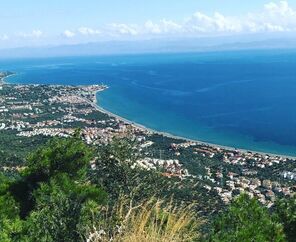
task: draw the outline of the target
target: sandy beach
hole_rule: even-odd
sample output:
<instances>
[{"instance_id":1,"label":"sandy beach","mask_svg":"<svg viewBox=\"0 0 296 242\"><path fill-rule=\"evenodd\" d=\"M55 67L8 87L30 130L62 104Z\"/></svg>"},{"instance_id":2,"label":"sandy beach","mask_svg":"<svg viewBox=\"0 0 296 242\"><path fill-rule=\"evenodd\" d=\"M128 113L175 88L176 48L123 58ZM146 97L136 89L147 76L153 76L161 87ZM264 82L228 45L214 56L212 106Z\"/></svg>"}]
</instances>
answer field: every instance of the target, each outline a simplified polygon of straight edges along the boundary
<instances>
[{"instance_id":1,"label":"sandy beach","mask_svg":"<svg viewBox=\"0 0 296 242\"><path fill-rule=\"evenodd\" d=\"M18 75L15 73L13 74L11 74L4 77L0 78L0 84L9 84L6 82L6 78L7 78L11 76Z\"/></svg>"},{"instance_id":2,"label":"sandy beach","mask_svg":"<svg viewBox=\"0 0 296 242\"><path fill-rule=\"evenodd\" d=\"M91 103L97 110L110 116L118 119L137 128L143 129L156 134L162 135L166 137L182 140L190 142L194 142L203 145L217 148L232 151L237 151L243 153L250 153L257 154L266 155L274 157L281 157L295 160L296 158L295 156L291 156L280 154L275 154L267 152L263 152L232 147L215 144L198 140L191 139L184 137L178 136L165 132L163 132L151 129L135 122L129 120L113 113L107 110L106 110L99 105L98 95L97 94L102 91L98 91L94 93L94 94L96 98L96 101Z\"/></svg>"},{"instance_id":3,"label":"sandy beach","mask_svg":"<svg viewBox=\"0 0 296 242\"><path fill-rule=\"evenodd\" d=\"M88 103L92 105L95 109L110 116L122 121L135 127L140 129L145 130L151 133L162 135L166 137L182 140L185 142L193 142L202 145L226 150L231 151L237 151L243 153L250 153L257 154L266 155L274 157L281 157L296 160L296 156L292 156L281 154L275 154L267 152L262 152L253 150L249 150L240 148L236 148L228 146L221 145L207 142L195 139L191 139L184 137L175 135L165 132L158 131L147 127L138 123L129 120L125 118L115 114L103 108L99 105L98 93L103 91L105 90L101 90L93 93L95 97L95 100L91 101L92 100L85 99ZM0 79L0 84L9 84L5 79L11 76L16 75L18 75L15 73L10 75L9 75Z\"/></svg>"}]
</instances>

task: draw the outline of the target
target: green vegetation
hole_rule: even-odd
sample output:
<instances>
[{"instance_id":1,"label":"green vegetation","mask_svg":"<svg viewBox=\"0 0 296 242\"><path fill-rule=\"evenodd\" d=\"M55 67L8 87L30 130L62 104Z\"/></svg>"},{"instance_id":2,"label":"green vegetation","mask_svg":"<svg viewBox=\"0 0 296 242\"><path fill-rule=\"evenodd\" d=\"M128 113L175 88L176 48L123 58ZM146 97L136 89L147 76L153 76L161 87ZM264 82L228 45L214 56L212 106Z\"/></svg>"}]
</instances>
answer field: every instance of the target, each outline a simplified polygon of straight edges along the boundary
<instances>
[{"instance_id":1,"label":"green vegetation","mask_svg":"<svg viewBox=\"0 0 296 242\"><path fill-rule=\"evenodd\" d=\"M12 181L6 178L2 178L1 187L1 213L2 233L8 241L79 241L79 239L86 229L87 224L80 222L85 221L83 216L89 216L92 207L104 204L107 200L107 195L105 191L97 185L89 183L86 175L89 162L92 157L92 152L80 139L76 138L62 140L54 139L45 146L28 157L26 167L21 173L19 178Z\"/></svg>"},{"instance_id":2,"label":"green vegetation","mask_svg":"<svg viewBox=\"0 0 296 242\"><path fill-rule=\"evenodd\" d=\"M264 242L267 241L285 241L285 236L283 232L283 226L278 221L274 215L270 215L268 210L264 207L260 206L259 202L255 199L251 199L246 195L243 194L234 200L227 210L218 217L214 223L213 228L212 234L209 241L225 242L248 241Z\"/></svg>"},{"instance_id":3,"label":"green vegetation","mask_svg":"<svg viewBox=\"0 0 296 242\"><path fill-rule=\"evenodd\" d=\"M141 206L133 207L129 205L127 200L120 199L112 208L112 214L119 218L120 225L113 233L109 234L100 235L96 229L90 236L90 241L111 241L111 237L115 242L165 242L169 241L172 242L199 241L201 235L198 233L201 221L197 220L192 215L194 212L190 206L180 206L176 207L171 203L164 204L164 201L156 200L153 198L148 201L141 204ZM104 223L110 224L110 215L100 220L106 222ZM117 230L120 228L120 232Z\"/></svg>"},{"instance_id":4,"label":"green vegetation","mask_svg":"<svg viewBox=\"0 0 296 242\"><path fill-rule=\"evenodd\" d=\"M135 162L141 155L136 141L130 138L114 139L111 143L95 147L86 145L79 137L79 131L72 138L62 139L55 138L28 156L25 166L18 171L18 175L12 176L6 174L0 176L0 241L8 242L17 241L63 241L67 242L78 241L129 241L158 242L207 241L225 241L229 242L244 241L292 241L295 237L295 218L296 198L278 200L274 209L269 210L258 203L256 199L251 199L246 195L242 195L237 198L227 207L217 215L202 217L205 207L199 205L203 195L199 193L198 185L193 185L190 180L181 180L177 178L167 178L161 175L161 171L150 171L136 167Z\"/></svg>"},{"instance_id":5,"label":"green vegetation","mask_svg":"<svg viewBox=\"0 0 296 242\"><path fill-rule=\"evenodd\" d=\"M296 197L292 198L286 199L282 199L277 203L276 208L276 212L280 220L284 226L284 230L287 237L288 241L292 242L295 241L296 235Z\"/></svg>"},{"instance_id":6,"label":"green vegetation","mask_svg":"<svg viewBox=\"0 0 296 242\"><path fill-rule=\"evenodd\" d=\"M0 137L1 135L0 144L0 159L2 168L4 166L11 167L23 164L24 157L28 155L28 153L34 151L38 145L43 144L46 142L46 138L41 136L37 137L28 138L16 136L17 132L15 131L8 131L10 132L4 131L0 131Z\"/></svg>"},{"instance_id":7,"label":"green vegetation","mask_svg":"<svg viewBox=\"0 0 296 242\"><path fill-rule=\"evenodd\" d=\"M151 196L156 194L157 189L161 187L169 189L169 185L165 187L164 178L157 173L144 171L135 167L131 168L132 161L137 157L137 153L132 142L125 140L117 140L106 146L99 148L99 153L95 159L96 151L88 146L77 136L67 139L54 139L28 156L25 168L19 174L16 178L1 176L0 199L0 205L1 241L85 241L97 228L101 227L105 233L111 236L123 237L135 230L134 219L139 218L145 214L150 216L143 225L148 232L152 229L151 224L157 218L160 222L159 226L155 227L153 233L160 233L167 237L176 229L175 233L185 238L187 233L192 233L194 215L190 209L181 210L181 205L179 212L186 211L186 222L179 221L179 228L171 227L171 221L177 221L183 217L173 217L173 213L178 212L177 207L171 212L172 207L165 209L166 201L163 195L163 206L158 203L148 203ZM143 204L153 212L153 216L142 207ZM95 168L91 169L90 164L96 160ZM106 208L119 208L119 203L121 209L110 211ZM123 234L117 230L121 228ZM121 214L125 213L124 220ZM185 239L179 241L190 241ZM158 209L156 214L156 204Z\"/></svg>"}]
</instances>

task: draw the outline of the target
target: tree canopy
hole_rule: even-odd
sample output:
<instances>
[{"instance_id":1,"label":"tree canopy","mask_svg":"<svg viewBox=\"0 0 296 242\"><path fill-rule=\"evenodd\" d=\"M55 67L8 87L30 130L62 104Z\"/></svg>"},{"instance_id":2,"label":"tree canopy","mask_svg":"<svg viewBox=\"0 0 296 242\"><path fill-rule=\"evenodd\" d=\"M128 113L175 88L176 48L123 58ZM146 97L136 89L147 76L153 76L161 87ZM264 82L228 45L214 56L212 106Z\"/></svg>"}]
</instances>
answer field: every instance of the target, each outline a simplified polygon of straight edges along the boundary
<instances>
[{"instance_id":1,"label":"tree canopy","mask_svg":"<svg viewBox=\"0 0 296 242\"><path fill-rule=\"evenodd\" d=\"M135 165L140 157L139 149L135 140L125 139L114 139L111 143L97 147L91 147L85 144L76 133L75 137L63 139L55 138L44 146L39 148L29 156L24 167L17 176L11 177L0 175L0 242L33 241L49 242L60 241L68 242L77 241L85 241L91 237L100 239L102 234L108 239L117 238L113 241L127 241L131 238L139 238L161 236L181 238L193 238L200 239L199 225L201 224L197 209L194 205L196 197L191 195L193 191L186 188L190 181L183 181L173 178L169 179L162 176L160 171L148 171ZM243 194L235 199L219 215L210 227L208 237L209 241L220 242L254 241L259 242L272 241L277 242L288 241L294 241L296 224L296 198L286 198L277 202L274 210L269 210L263 206L255 199ZM193 241L187 239L181 241Z\"/></svg>"},{"instance_id":2,"label":"tree canopy","mask_svg":"<svg viewBox=\"0 0 296 242\"><path fill-rule=\"evenodd\" d=\"M296 196L295 196L291 198L284 198L280 200L276 203L276 213L284 226L284 230L288 240L292 242L295 241L296 237Z\"/></svg>"},{"instance_id":3,"label":"tree canopy","mask_svg":"<svg viewBox=\"0 0 296 242\"><path fill-rule=\"evenodd\" d=\"M213 230L209 241L218 242L223 242L252 241L260 242L273 241L279 242L281 241L285 241L285 236L283 231L283 227L277 220L275 216L271 215L267 209L259 204L259 202L254 198L250 198L247 194L242 194L237 198L233 201L226 211L222 212L216 220L213 225Z\"/></svg>"},{"instance_id":4,"label":"tree canopy","mask_svg":"<svg viewBox=\"0 0 296 242\"><path fill-rule=\"evenodd\" d=\"M19 178L13 181L5 177L1 176L0 190L1 234L1 241L82 241L83 235L90 224L80 222L85 221L84 217L92 213L91 209L96 208L106 203L107 199L107 194L100 186L90 183L87 174L93 154L92 150L83 142L76 137L66 139L53 139L46 145L30 155L25 168L21 173Z\"/></svg>"}]
</instances>

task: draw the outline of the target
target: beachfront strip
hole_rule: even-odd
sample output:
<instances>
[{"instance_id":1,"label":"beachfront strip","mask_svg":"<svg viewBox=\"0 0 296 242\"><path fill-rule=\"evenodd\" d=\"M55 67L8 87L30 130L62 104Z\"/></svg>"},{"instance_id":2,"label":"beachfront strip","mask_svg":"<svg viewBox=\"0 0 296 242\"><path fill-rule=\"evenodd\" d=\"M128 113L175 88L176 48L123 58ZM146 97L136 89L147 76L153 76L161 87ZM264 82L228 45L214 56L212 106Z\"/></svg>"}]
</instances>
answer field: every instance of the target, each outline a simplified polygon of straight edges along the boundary
<instances>
[{"instance_id":1,"label":"beachfront strip","mask_svg":"<svg viewBox=\"0 0 296 242\"><path fill-rule=\"evenodd\" d=\"M197 183L201 192L215 196L228 204L235 196L243 192L257 198L262 204L271 207L277 197L292 196L296 190L296 163L294 159L286 157L227 149L212 145L169 137L122 120L118 117L103 112L96 105L96 93L104 90L108 87L103 85L77 86L41 85L12 85L0 83L0 134L3 138L0 142L0 159L5 161L1 166L2 171L11 172L16 169L21 169L23 165L21 161L27 153L36 148L35 144L41 144L45 142L51 137L70 137L77 128L81 129L82 138L90 145L102 145L108 143L115 137L130 137L137 140L141 156L136 165L149 170L158 170L165 176L171 179L178 179L183 181L190 180L193 184ZM23 152L14 154L16 147ZM0 73L0 77L4 77L10 73ZM194 185L192 189L197 189Z\"/></svg>"}]
</instances>

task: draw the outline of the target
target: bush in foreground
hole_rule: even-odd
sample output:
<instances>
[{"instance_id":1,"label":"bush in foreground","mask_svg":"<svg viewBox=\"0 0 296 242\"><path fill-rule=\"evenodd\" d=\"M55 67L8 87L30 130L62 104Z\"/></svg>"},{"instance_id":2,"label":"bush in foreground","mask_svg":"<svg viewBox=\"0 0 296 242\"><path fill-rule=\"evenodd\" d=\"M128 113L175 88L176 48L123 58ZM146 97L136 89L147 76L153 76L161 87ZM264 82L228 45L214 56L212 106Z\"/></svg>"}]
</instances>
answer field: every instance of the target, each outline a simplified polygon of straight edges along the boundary
<instances>
[{"instance_id":1,"label":"bush in foreground","mask_svg":"<svg viewBox=\"0 0 296 242\"><path fill-rule=\"evenodd\" d=\"M95 206L89 206L90 202L98 207L106 202L107 196L106 192L100 187L90 183L87 177L87 172L93 154L91 149L83 143L80 139L74 137L69 139L52 139L46 146L42 147L29 156L25 169L21 173L19 178L14 181L7 179L1 183L0 202L0 211L2 212L0 216L0 232L2 237L1 241L39 241L43 242L58 241L70 242L75 241L83 241L82 237L85 232L88 224L81 221L86 221L85 217L92 213L92 210Z\"/></svg>"},{"instance_id":2,"label":"bush in foreground","mask_svg":"<svg viewBox=\"0 0 296 242\"><path fill-rule=\"evenodd\" d=\"M113 224L113 226L113 227L106 230L103 225L104 223L96 227L94 231L89 234L87 241L91 242L104 241L127 242L180 242L199 241L199 228L202 222L196 219L195 213L190 206L174 206L172 202L165 205L163 201L152 199L137 206L133 207L131 201L127 201L122 199L112 208L111 215L105 216L105 224ZM110 221L112 217L117 218L117 223L114 224Z\"/></svg>"},{"instance_id":3,"label":"bush in foreground","mask_svg":"<svg viewBox=\"0 0 296 242\"><path fill-rule=\"evenodd\" d=\"M197 225L194 221L193 210L179 205L173 206L165 201L161 202L145 202L152 193L149 188L154 189L166 184L164 178L156 174L130 167L134 160L133 156L135 151L133 147L125 141L116 140L111 144L106 146L106 151L97 154L77 137L66 139L54 139L29 156L27 164L16 179L0 176L0 241L6 242L17 241L34 241L49 242L60 241L67 242L86 241L96 228L103 228L106 234L105 238L122 241L190 241L198 235ZM96 170L91 169L91 164L97 155L98 159ZM110 208L106 209L107 199ZM100 179L94 179L98 174Z\"/></svg>"},{"instance_id":4,"label":"bush in foreground","mask_svg":"<svg viewBox=\"0 0 296 242\"><path fill-rule=\"evenodd\" d=\"M101 148L96 152L85 144L77 137L66 139L54 139L29 156L25 169L16 178L11 178L0 175L0 242L25 241L38 241L45 242L62 241L66 242L81 241L96 242L100 241L133 242L139 241L148 242L172 242L201 241L200 228L201 223L196 206L187 204L193 201L186 199L187 205L178 195L182 189L173 184L181 185L179 181L162 177L159 172L151 172L135 167L134 163L138 156L138 151L129 140L117 140ZM285 199L279 202L273 215L255 199L251 199L246 195L241 195L222 213L213 224L209 237L209 241L222 242L253 241L260 242L271 241L278 242L285 241L285 233L289 241L293 241L295 237L295 198L289 200ZM169 197L174 197L174 204Z\"/></svg>"},{"instance_id":5,"label":"bush in foreground","mask_svg":"<svg viewBox=\"0 0 296 242\"><path fill-rule=\"evenodd\" d=\"M250 198L248 195L244 194L234 200L227 210L221 214L213 224L213 230L209 241L216 242L226 242L249 241L263 242L272 241L277 242L286 241L285 236L283 231L283 227L278 221L276 217L270 214L267 208L261 206L257 200L253 198Z\"/></svg>"},{"instance_id":6,"label":"bush in foreground","mask_svg":"<svg viewBox=\"0 0 296 242\"><path fill-rule=\"evenodd\" d=\"M292 242L296 241L296 194L294 197L290 198L286 198L279 200L276 204L276 213L282 223L283 224L285 233L287 237L288 241Z\"/></svg>"}]
</instances>

